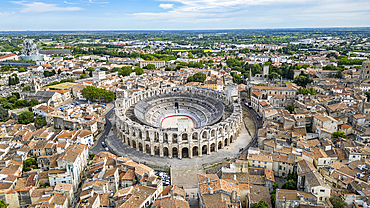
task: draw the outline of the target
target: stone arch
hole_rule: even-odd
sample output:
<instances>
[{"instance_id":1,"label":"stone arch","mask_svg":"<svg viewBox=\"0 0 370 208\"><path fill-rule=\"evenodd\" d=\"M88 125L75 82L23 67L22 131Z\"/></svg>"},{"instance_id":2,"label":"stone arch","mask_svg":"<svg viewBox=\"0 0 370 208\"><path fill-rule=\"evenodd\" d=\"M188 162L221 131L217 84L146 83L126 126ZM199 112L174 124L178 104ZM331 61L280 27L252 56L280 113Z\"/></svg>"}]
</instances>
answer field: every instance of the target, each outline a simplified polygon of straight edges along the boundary
<instances>
[{"instance_id":1,"label":"stone arch","mask_svg":"<svg viewBox=\"0 0 370 208\"><path fill-rule=\"evenodd\" d=\"M142 133L141 129L138 129L138 138L141 139L142 139Z\"/></svg>"},{"instance_id":2,"label":"stone arch","mask_svg":"<svg viewBox=\"0 0 370 208\"><path fill-rule=\"evenodd\" d=\"M189 156L189 151L188 147L184 147L183 149L182 147L182 158L188 158Z\"/></svg>"},{"instance_id":3,"label":"stone arch","mask_svg":"<svg viewBox=\"0 0 370 208\"><path fill-rule=\"evenodd\" d=\"M151 148L149 144L147 144L146 143L145 148L146 153L151 154Z\"/></svg>"},{"instance_id":4,"label":"stone arch","mask_svg":"<svg viewBox=\"0 0 370 208\"><path fill-rule=\"evenodd\" d=\"M169 134L165 133L163 135L163 141L164 143L168 143L168 135Z\"/></svg>"},{"instance_id":5,"label":"stone arch","mask_svg":"<svg viewBox=\"0 0 370 208\"><path fill-rule=\"evenodd\" d=\"M172 143L177 143L178 141L177 135L175 132L172 136Z\"/></svg>"},{"instance_id":6,"label":"stone arch","mask_svg":"<svg viewBox=\"0 0 370 208\"><path fill-rule=\"evenodd\" d=\"M130 139L127 139L127 143L129 147L130 145Z\"/></svg>"},{"instance_id":7,"label":"stone arch","mask_svg":"<svg viewBox=\"0 0 370 208\"><path fill-rule=\"evenodd\" d=\"M187 133L183 133L182 136L182 141L187 141L188 139L188 134Z\"/></svg>"},{"instance_id":8,"label":"stone arch","mask_svg":"<svg viewBox=\"0 0 370 208\"><path fill-rule=\"evenodd\" d=\"M202 154L207 154L207 145L203 145L202 148Z\"/></svg>"},{"instance_id":9,"label":"stone arch","mask_svg":"<svg viewBox=\"0 0 370 208\"><path fill-rule=\"evenodd\" d=\"M142 143L139 143L139 151L143 152L143 147Z\"/></svg>"},{"instance_id":10,"label":"stone arch","mask_svg":"<svg viewBox=\"0 0 370 208\"><path fill-rule=\"evenodd\" d=\"M231 135L230 138L229 142L232 143L233 143L233 135Z\"/></svg>"},{"instance_id":11,"label":"stone arch","mask_svg":"<svg viewBox=\"0 0 370 208\"><path fill-rule=\"evenodd\" d=\"M149 131L145 131L145 141L150 141L150 136Z\"/></svg>"},{"instance_id":12,"label":"stone arch","mask_svg":"<svg viewBox=\"0 0 370 208\"><path fill-rule=\"evenodd\" d=\"M198 140L198 132L194 132L192 135L192 139L194 140Z\"/></svg>"},{"instance_id":13,"label":"stone arch","mask_svg":"<svg viewBox=\"0 0 370 208\"><path fill-rule=\"evenodd\" d=\"M217 130L213 129L211 131L211 138L214 138L216 135L216 131Z\"/></svg>"},{"instance_id":14,"label":"stone arch","mask_svg":"<svg viewBox=\"0 0 370 208\"><path fill-rule=\"evenodd\" d=\"M172 150L172 156L174 157L178 157L178 151L177 147L173 147Z\"/></svg>"},{"instance_id":15,"label":"stone arch","mask_svg":"<svg viewBox=\"0 0 370 208\"><path fill-rule=\"evenodd\" d=\"M202 135L202 139L207 139L208 135L208 132L207 131L203 131Z\"/></svg>"},{"instance_id":16,"label":"stone arch","mask_svg":"<svg viewBox=\"0 0 370 208\"><path fill-rule=\"evenodd\" d=\"M136 142L136 141L132 140L132 146L135 150L137 145Z\"/></svg>"},{"instance_id":17,"label":"stone arch","mask_svg":"<svg viewBox=\"0 0 370 208\"><path fill-rule=\"evenodd\" d=\"M163 149L163 154L164 156L168 156L168 149L169 148L165 147Z\"/></svg>"},{"instance_id":18,"label":"stone arch","mask_svg":"<svg viewBox=\"0 0 370 208\"><path fill-rule=\"evenodd\" d=\"M228 146L228 139L226 138L225 137L224 146Z\"/></svg>"},{"instance_id":19,"label":"stone arch","mask_svg":"<svg viewBox=\"0 0 370 208\"><path fill-rule=\"evenodd\" d=\"M159 156L160 154L160 150L158 146L155 146L154 149L154 155Z\"/></svg>"},{"instance_id":20,"label":"stone arch","mask_svg":"<svg viewBox=\"0 0 370 208\"><path fill-rule=\"evenodd\" d=\"M199 153L198 146L194 146L192 150L192 153L193 157L196 156L198 156L198 151Z\"/></svg>"},{"instance_id":21,"label":"stone arch","mask_svg":"<svg viewBox=\"0 0 370 208\"><path fill-rule=\"evenodd\" d=\"M215 150L215 143L212 143L210 147L210 152L214 152Z\"/></svg>"},{"instance_id":22,"label":"stone arch","mask_svg":"<svg viewBox=\"0 0 370 208\"><path fill-rule=\"evenodd\" d=\"M221 136L222 136L223 132L223 128L221 126L218 130L218 135Z\"/></svg>"},{"instance_id":23,"label":"stone arch","mask_svg":"<svg viewBox=\"0 0 370 208\"><path fill-rule=\"evenodd\" d=\"M154 132L154 140L155 142L159 142L159 132Z\"/></svg>"},{"instance_id":24,"label":"stone arch","mask_svg":"<svg viewBox=\"0 0 370 208\"><path fill-rule=\"evenodd\" d=\"M218 149L222 149L222 142L220 140L218 143Z\"/></svg>"}]
</instances>

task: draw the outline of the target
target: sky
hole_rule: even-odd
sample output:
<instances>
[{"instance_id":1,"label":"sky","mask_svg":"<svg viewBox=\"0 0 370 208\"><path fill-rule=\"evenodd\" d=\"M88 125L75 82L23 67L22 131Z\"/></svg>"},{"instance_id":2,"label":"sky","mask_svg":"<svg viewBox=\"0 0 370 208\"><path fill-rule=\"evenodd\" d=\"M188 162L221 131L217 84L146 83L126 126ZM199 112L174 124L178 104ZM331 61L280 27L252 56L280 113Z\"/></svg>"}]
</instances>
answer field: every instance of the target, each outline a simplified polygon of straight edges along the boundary
<instances>
[{"instance_id":1,"label":"sky","mask_svg":"<svg viewBox=\"0 0 370 208\"><path fill-rule=\"evenodd\" d=\"M191 30L214 29L253 29L276 28L305 28L328 27L370 27L370 0L65 0L40 0L16 1L0 0L0 31L39 30Z\"/></svg>"}]
</instances>

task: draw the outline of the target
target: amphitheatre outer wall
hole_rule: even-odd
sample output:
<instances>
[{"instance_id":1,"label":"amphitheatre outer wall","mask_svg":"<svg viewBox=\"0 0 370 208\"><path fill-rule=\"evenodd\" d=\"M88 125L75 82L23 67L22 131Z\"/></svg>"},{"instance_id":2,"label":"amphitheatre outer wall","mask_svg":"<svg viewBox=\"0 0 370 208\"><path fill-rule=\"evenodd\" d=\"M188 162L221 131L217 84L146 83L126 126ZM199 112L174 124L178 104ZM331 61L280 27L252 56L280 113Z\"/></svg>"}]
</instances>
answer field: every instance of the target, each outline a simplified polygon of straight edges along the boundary
<instances>
[{"instance_id":1,"label":"amphitheatre outer wall","mask_svg":"<svg viewBox=\"0 0 370 208\"><path fill-rule=\"evenodd\" d=\"M117 96L115 112L115 132L124 144L141 152L162 157L177 158L182 158L186 157L190 158L207 154L211 154L229 145L235 141L241 131L242 125L242 108L238 100L219 92L213 90L202 88L187 86L180 87L164 88L133 93L131 96L125 96L122 92L117 92ZM132 117L126 115L126 111L133 106L144 99L152 98L154 99L159 96L175 96L182 93L187 93L190 97L198 95L208 97L222 103L231 110L230 114L225 118L225 113L218 123L210 121L211 125L204 125L181 132L176 129L165 129L142 123L139 120L135 121L131 119Z\"/></svg>"}]
</instances>

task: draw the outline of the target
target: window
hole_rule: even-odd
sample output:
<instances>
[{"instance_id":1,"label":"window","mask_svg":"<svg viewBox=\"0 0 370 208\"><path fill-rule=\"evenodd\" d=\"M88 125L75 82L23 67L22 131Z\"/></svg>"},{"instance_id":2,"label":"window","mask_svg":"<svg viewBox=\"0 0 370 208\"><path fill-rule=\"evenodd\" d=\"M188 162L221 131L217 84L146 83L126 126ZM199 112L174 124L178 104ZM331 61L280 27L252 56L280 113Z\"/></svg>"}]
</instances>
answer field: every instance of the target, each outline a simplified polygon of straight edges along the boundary
<instances>
[{"instance_id":1,"label":"window","mask_svg":"<svg viewBox=\"0 0 370 208\"><path fill-rule=\"evenodd\" d=\"M254 164L251 165L254 167Z\"/></svg>"},{"instance_id":2,"label":"window","mask_svg":"<svg viewBox=\"0 0 370 208\"><path fill-rule=\"evenodd\" d=\"M264 163L267 164L267 162Z\"/></svg>"},{"instance_id":3,"label":"window","mask_svg":"<svg viewBox=\"0 0 370 208\"><path fill-rule=\"evenodd\" d=\"M266 168L266 166L263 167Z\"/></svg>"},{"instance_id":4,"label":"window","mask_svg":"<svg viewBox=\"0 0 370 208\"><path fill-rule=\"evenodd\" d=\"M261 161L258 161L258 163L261 163Z\"/></svg>"},{"instance_id":5,"label":"window","mask_svg":"<svg viewBox=\"0 0 370 208\"><path fill-rule=\"evenodd\" d=\"M260 167L260 165L257 166Z\"/></svg>"},{"instance_id":6,"label":"window","mask_svg":"<svg viewBox=\"0 0 370 208\"><path fill-rule=\"evenodd\" d=\"M253 159L253 164L255 162Z\"/></svg>"},{"instance_id":7,"label":"window","mask_svg":"<svg viewBox=\"0 0 370 208\"><path fill-rule=\"evenodd\" d=\"M325 190L320 190L321 193L325 193Z\"/></svg>"}]
</instances>

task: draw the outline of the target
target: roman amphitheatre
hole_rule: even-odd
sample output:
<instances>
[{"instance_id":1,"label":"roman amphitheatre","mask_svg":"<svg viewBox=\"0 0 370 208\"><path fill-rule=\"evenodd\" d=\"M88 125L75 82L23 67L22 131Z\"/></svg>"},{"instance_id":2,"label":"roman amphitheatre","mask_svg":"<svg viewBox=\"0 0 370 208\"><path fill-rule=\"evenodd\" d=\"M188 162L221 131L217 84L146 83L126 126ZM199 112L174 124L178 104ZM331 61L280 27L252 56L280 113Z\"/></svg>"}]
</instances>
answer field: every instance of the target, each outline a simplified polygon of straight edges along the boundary
<instances>
[{"instance_id":1,"label":"roman amphitheatre","mask_svg":"<svg viewBox=\"0 0 370 208\"><path fill-rule=\"evenodd\" d=\"M116 134L124 144L138 151L154 156L174 158L191 158L208 154L216 154L215 152L228 146L236 140L242 128L242 108L237 98L237 88L230 86L226 94L209 89L186 86L181 87L163 88L138 92L129 95L124 95L117 91L117 96L115 112L115 130Z\"/></svg>"}]
</instances>

